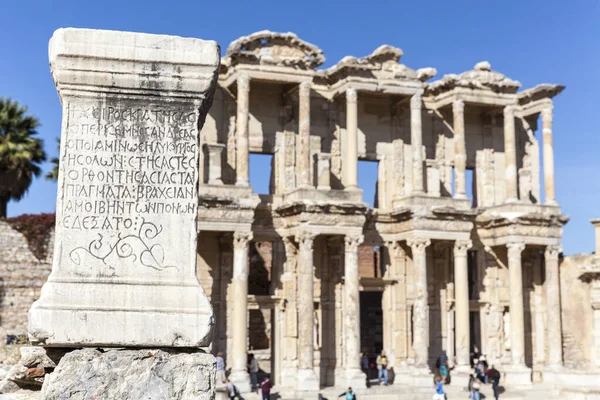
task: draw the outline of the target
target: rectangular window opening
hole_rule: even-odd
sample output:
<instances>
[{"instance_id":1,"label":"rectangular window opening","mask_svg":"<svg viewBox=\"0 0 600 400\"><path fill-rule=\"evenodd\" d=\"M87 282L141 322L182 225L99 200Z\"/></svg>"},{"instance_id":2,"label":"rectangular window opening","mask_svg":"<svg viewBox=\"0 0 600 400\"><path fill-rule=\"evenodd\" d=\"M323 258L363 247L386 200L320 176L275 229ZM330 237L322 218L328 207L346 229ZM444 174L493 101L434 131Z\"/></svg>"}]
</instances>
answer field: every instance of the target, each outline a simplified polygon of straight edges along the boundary
<instances>
[{"instance_id":1,"label":"rectangular window opening","mask_svg":"<svg viewBox=\"0 0 600 400\"><path fill-rule=\"evenodd\" d=\"M273 194L274 190L273 161L273 154L251 153L249 156L249 181L254 193L268 195Z\"/></svg>"},{"instance_id":2,"label":"rectangular window opening","mask_svg":"<svg viewBox=\"0 0 600 400\"><path fill-rule=\"evenodd\" d=\"M358 160L358 185L363 191L363 202L367 203L372 208L379 208L378 199L378 177L379 161L375 160Z\"/></svg>"}]
</instances>

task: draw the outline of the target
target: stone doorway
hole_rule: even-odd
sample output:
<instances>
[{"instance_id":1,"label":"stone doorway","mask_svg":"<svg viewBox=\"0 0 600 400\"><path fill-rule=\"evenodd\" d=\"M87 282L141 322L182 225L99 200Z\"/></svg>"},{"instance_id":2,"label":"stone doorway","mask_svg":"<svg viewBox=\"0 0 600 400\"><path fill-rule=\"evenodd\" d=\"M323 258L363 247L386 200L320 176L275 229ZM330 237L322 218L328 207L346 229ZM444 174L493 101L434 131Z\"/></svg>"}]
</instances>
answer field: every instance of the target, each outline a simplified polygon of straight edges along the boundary
<instances>
[{"instance_id":1,"label":"stone doorway","mask_svg":"<svg viewBox=\"0 0 600 400\"><path fill-rule=\"evenodd\" d=\"M383 319L382 298L383 292L379 291L362 291L360 294L360 323L361 345L361 351L368 355L370 363L375 363L376 356L380 353L383 348Z\"/></svg>"}]
</instances>

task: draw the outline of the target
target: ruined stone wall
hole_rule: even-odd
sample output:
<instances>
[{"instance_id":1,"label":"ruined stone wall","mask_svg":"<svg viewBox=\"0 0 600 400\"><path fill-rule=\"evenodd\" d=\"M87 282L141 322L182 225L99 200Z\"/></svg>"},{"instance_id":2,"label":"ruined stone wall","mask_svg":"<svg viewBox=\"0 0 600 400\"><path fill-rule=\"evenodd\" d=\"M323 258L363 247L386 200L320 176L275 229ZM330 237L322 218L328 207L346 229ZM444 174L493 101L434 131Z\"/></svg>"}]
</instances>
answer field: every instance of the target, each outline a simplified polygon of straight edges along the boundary
<instances>
[{"instance_id":1,"label":"ruined stone wall","mask_svg":"<svg viewBox=\"0 0 600 400\"><path fill-rule=\"evenodd\" d=\"M25 236L16 230L7 222L3 220L0 223L0 328L4 329L8 335L23 336L27 334L27 313L32 303L39 297L41 288L51 271L52 251L45 251L46 257L40 260L32 252ZM47 235L44 246L48 249L52 249L54 244L54 233L52 229Z\"/></svg>"},{"instance_id":2,"label":"ruined stone wall","mask_svg":"<svg viewBox=\"0 0 600 400\"><path fill-rule=\"evenodd\" d=\"M578 254L564 257L560 265L561 303L562 312L563 344L564 361L567 366L580 367L590 363L590 354L593 326L593 316L590 293L590 284L583 281L579 278L583 266L592 264L593 254Z\"/></svg>"}]
</instances>

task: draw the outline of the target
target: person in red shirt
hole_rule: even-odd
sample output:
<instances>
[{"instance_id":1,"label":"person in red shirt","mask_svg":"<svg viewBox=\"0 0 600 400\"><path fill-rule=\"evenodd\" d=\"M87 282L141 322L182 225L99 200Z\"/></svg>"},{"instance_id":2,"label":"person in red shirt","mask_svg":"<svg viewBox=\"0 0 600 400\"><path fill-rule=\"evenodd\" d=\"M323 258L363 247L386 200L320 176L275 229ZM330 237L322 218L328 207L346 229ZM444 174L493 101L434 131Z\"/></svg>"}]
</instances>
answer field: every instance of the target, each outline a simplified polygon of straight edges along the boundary
<instances>
[{"instance_id":1,"label":"person in red shirt","mask_svg":"<svg viewBox=\"0 0 600 400\"><path fill-rule=\"evenodd\" d=\"M270 392L272 387L272 383L268 377L265 377L265 378L260 385L261 390L262 394L262 400L270 400Z\"/></svg>"}]
</instances>

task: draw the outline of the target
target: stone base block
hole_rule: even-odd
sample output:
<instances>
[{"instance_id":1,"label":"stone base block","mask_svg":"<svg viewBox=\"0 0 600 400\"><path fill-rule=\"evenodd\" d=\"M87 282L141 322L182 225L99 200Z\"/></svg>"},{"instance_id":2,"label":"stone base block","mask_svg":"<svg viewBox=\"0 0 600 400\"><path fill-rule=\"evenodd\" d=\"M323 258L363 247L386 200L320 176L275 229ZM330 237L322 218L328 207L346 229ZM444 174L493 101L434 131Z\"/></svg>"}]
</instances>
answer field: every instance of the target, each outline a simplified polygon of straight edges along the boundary
<instances>
[{"instance_id":1,"label":"stone base block","mask_svg":"<svg viewBox=\"0 0 600 400\"><path fill-rule=\"evenodd\" d=\"M216 362L212 355L199 352L170 352L152 349L128 350L112 350L105 352L94 349L84 349L70 352L63 357L52 374L47 375L42 388L41 400L53 400L75 398L82 400L103 399L187 399L212 400L215 394Z\"/></svg>"},{"instance_id":2,"label":"stone base block","mask_svg":"<svg viewBox=\"0 0 600 400\"><path fill-rule=\"evenodd\" d=\"M310 369L298 369L297 388L298 391L318 391L320 388L319 380L315 374L314 370Z\"/></svg>"},{"instance_id":3,"label":"stone base block","mask_svg":"<svg viewBox=\"0 0 600 400\"><path fill-rule=\"evenodd\" d=\"M28 330L30 339L33 343L45 346L65 347L200 347L208 345L212 336L214 319L211 306L201 287L196 283L189 285L183 283L170 285L160 284L125 283L121 284L95 282L91 283L53 282L49 281L43 286L41 299L35 302L29 312L29 321Z\"/></svg>"},{"instance_id":4,"label":"stone base block","mask_svg":"<svg viewBox=\"0 0 600 400\"><path fill-rule=\"evenodd\" d=\"M230 382L232 382L239 392L240 393L249 393L252 391L250 379L248 372L244 370L245 371L232 371L228 378Z\"/></svg>"},{"instance_id":5,"label":"stone base block","mask_svg":"<svg viewBox=\"0 0 600 400\"><path fill-rule=\"evenodd\" d=\"M543 371L543 384L549 387L560 388L572 388L579 389L583 388L600 393L600 369L578 370L574 370L566 368L548 368Z\"/></svg>"},{"instance_id":6,"label":"stone base block","mask_svg":"<svg viewBox=\"0 0 600 400\"><path fill-rule=\"evenodd\" d=\"M414 368L412 371L411 381L412 381L411 385L415 387L432 387L434 380L434 376L432 372L427 368Z\"/></svg>"},{"instance_id":7,"label":"stone base block","mask_svg":"<svg viewBox=\"0 0 600 400\"><path fill-rule=\"evenodd\" d=\"M502 369L503 377L500 382L502 385L513 386L531 386L532 382L532 369L525 366L504 366Z\"/></svg>"},{"instance_id":8,"label":"stone base block","mask_svg":"<svg viewBox=\"0 0 600 400\"><path fill-rule=\"evenodd\" d=\"M468 388L469 380L472 372L470 367L455 367L450 373L451 382L450 385L461 388Z\"/></svg>"},{"instance_id":9,"label":"stone base block","mask_svg":"<svg viewBox=\"0 0 600 400\"><path fill-rule=\"evenodd\" d=\"M353 388L353 390L366 389L366 382L367 376L359 369L355 369L357 370L346 371L347 385L348 386Z\"/></svg>"}]
</instances>

